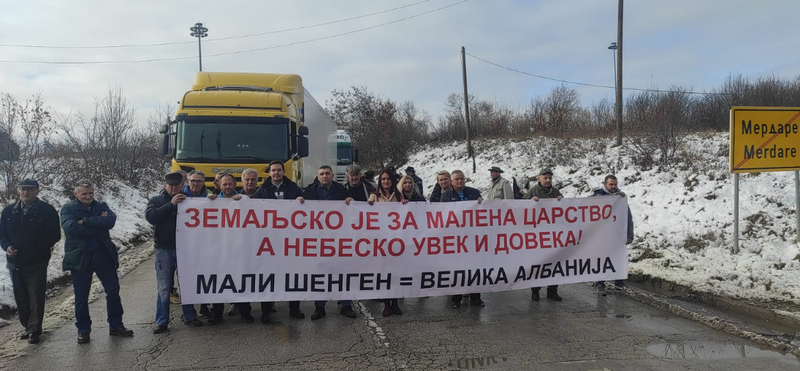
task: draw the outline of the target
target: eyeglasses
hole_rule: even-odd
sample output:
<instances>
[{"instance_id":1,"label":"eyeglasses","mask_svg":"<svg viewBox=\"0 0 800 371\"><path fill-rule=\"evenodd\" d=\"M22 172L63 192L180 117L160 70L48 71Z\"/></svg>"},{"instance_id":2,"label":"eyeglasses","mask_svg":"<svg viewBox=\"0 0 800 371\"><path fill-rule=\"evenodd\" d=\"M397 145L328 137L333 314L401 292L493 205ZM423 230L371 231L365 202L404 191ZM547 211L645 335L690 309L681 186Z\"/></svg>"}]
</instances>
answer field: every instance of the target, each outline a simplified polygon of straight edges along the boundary
<instances>
[{"instance_id":1,"label":"eyeglasses","mask_svg":"<svg viewBox=\"0 0 800 371\"><path fill-rule=\"evenodd\" d=\"M201 180L189 180L190 183L202 183L205 181Z\"/></svg>"}]
</instances>

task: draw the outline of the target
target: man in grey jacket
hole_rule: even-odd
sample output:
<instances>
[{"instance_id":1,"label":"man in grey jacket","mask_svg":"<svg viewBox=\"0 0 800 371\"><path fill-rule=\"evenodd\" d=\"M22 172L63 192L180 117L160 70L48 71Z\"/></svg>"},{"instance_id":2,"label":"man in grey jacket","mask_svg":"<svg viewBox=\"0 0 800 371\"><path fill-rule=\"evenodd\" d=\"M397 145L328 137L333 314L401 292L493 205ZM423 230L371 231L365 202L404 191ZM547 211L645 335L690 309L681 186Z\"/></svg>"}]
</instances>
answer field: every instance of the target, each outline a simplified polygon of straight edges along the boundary
<instances>
[{"instance_id":1,"label":"man in grey jacket","mask_svg":"<svg viewBox=\"0 0 800 371\"><path fill-rule=\"evenodd\" d=\"M486 200L515 199L514 195L513 188L510 182L501 176L503 170L496 166L494 166L489 169L492 180L491 186L487 192Z\"/></svg>"},{"instance_id":2,"label":"man in grey jacket","mask_svg":"<svg viewBox=\"0 0 800 371\"><path fill-rule=\"evenodd\" d=\"M592 196L617 196L626 197L625 193L618 188L618 179L613 175L607 175L604 180L602 187L594 191ZM628 218L626 234L626 245L632 243L634 235L634 224L630 208L629 206L627 209ZM618 289L624 288L624 284L623 280L615 280L615 287ZM596 286L603 289L605 285L604 281L597 281Z\"/></svg>"},{"instance_id":3,"label":"man in grey jacket","mask_svg":"<svg viewBox=\"0 0 800 371\"><path fill-rule=\"evenodd\" d=\"M563 197L558 189L552 185L553 171L549 168L545 168L538 174L538 183L532 186L524 198L536 201L540 199L554 198L560 201ZM562 301L562 297L560 297L557 291L558 289L558 285L551 285L547 287L547 293L546 297L551 300L558 301ZM539 294L541 287L532 287L531 299L534 301L538 301L541 299Z\"/></svg>"}]
</instances>

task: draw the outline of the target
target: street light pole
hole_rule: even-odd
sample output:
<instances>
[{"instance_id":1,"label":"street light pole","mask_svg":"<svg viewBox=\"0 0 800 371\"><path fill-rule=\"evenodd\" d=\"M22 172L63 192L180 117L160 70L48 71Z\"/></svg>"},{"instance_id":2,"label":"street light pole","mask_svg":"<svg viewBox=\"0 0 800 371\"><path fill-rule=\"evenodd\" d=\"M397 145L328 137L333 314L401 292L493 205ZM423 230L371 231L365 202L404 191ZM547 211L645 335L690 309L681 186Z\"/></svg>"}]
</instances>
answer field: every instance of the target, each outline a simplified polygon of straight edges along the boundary
<instances>
[{"instance_id":1,"label":"street light pole","mask_svg":"<svg viewBox=\"0 0 800 371\"><path fill-rule=\"evenodd\" d=\"M192 31L191 36L193 37L197 37L198 41L199 65L199 71L202 71L202 57L201 42L201 38L209 36L207 35L208 28L204 27L202 23L199 22L189 29Z\"/></svg>"},{"instance_id":2,"label":"street light pole","mask_svg":"<svg viewBox=\"0 0 800 371\"><path fill-rule=\"evenodd\" d=\"M618 0L618 28L616 48L616 73L616 108L617 130L617 146L622 146L623 119L623 99L622 94L623 84L622 80L623 72L623 10L623 0Z\"/></svg>"},{"instance_id":3,"label":"street light pole","mask_svg":"<svg viewBox=\"0 0 800 371\"><path fill-rule=\"evenodd\" d=\"M616 57L617 43L613 41L607 49L612 50L613 62L614 77L615 99L615 114L616 112L616 105L620 103L616 100L616 95L618 87L617 84L617 74Z\"/></svg>"}]
</instances>

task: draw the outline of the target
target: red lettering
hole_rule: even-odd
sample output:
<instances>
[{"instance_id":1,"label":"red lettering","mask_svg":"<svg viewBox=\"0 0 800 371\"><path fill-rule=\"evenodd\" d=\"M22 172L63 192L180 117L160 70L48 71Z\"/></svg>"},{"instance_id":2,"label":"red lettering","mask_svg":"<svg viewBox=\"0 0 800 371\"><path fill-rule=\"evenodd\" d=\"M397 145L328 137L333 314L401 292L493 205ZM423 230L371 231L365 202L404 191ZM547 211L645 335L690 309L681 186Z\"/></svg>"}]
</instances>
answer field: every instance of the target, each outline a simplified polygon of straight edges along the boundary
<instances>
[{"instance_id":1,"label":"red lettering","mask_svg":"<svg viewBox=\"0 0 800 371\"><path fill-rule=\"evenodd\" d=\"M213 224L210 222L217 219L217 215L213 215L210 213L217 213L218 209L214 208L216 209L204 209L203 212L203 227L206 228L214 228L218 227L218 224Z\"/></svg>"},{"instance_id":2,"label":"red lettering","mask_svg":"<svg viewBox=\"0 0 800 371\"><path fill-rule=\"evenodd\" d=\"M343 239L339 239L339 256L342 257L352 257L352 253L349 252L350 249L352 249L352 239L348 238L341 238Z\"/></svg>"},{"instance_id":3,"label":"red lettering","mask_svg":"<svg viewBox=\"0 0 800 371\"><path fill-rule=\"evenodd\" d=\"M228 209L222 209L221 228L239 228L240 220L240 209L234 209L232 210Z\"/></svg>"},{"instance_id":4,"label":"red lettering","mask_svg":"<svg viewBox=\"0 0 800 371\"><path fill-rule=\"evenodd\" d=\"M250 209L252 210L249 210L244 222L242 225L242 228L247 228L248 225L253 224L256 228L259 226L255 210Z\"/></svg>"},{"instance_id":5,"label":"red lettering","mask_svg":"<svg viewBox=\"0 0 800 371\"><path fill-rule=\"evenodd\" d=\"M268 237L264 237L258 250L256 255L259 256L264 252L268 252L269 254L273 256L275 255L270 241Z\"/></svg>"},{"instance_id":6,"label":"red lettering","mask_svg":"<svg viewBox=\"0 0 800 371\"><path fill-rule=\"evenodd\" d=\"M303 241L303 255L301 256L308 257L315 257L317 256L315 251L313 250L316 250L316 239L310 238L304 238Z\"/></svg>"},{"instance_id":7,"label":"red lettering","mask_svg":"<svg viewBox=\"0 0 800 371\"><path fill-rule=\"evenodd\" d=\"M296 210L298 211L293 212L291 216L291 224L293 228L298 229L302 229L306 228L307 224L306 222L301 223L303 224L298 224L297 222L297 218L298 216L307 217L307 213L306 212L301 210Z\"/></svg>"},{"instance_id":8,"label":"red lettering","mask_svg":"<svg viewBox=\"0 0 800 371\"><path fill-rule=\"evenodd\" d=\"M358 240L357 239L355 246L356 255L360 257L365 257L369 256L369 251L367 250L363 252L361 251L360 247L363 243L369 245L370 241L368 239L362 238Z\"/></svg>"},{"instance_id":9,"label":"red lettering","mask_svg":"<svg viewBox=\"0 0 800 371\"><path fill-rule=\"evenodd\" d=\"M192 228L198 227L200 225L200 221L198 218L199 214L199 210L195 208L190 208L186 210L185 209L185 213L190 214L190 217L191 221L185 223L185 226Z\"/></svg>"}]
</instances>

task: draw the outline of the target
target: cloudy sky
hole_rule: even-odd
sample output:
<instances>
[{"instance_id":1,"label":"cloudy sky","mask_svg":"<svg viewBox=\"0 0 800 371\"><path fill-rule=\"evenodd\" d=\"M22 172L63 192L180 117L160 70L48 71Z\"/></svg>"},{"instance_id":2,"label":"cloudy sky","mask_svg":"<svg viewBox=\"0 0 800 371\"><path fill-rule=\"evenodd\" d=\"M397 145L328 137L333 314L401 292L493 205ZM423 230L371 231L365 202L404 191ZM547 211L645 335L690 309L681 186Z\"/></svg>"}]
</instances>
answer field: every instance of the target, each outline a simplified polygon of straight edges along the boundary
<instances>
[{"instance_id":1,"label":"cloudy sky","mask_svg":"<svg viewBox=\"0 0 800 371\"><path fill-rule=\"evenodd\" d=\"M448 94L462 90L460 49L493 63L533 74L585 83L613 86L613 53L606 47L617 38L617 0L394 0L192 1L0 0L0 92L23 98L41 91L49 106L60 112L91 112L95 97L102 97L110 85L121 87L143 120L158 104L175 103L189 87L198 68L197 41L190 36L189 27L201 21L210 29L203 43L203 70L208 71L295 73L302 75L307 89L324 105L333 90L361 84L384 97L397 101L412 100L435 117L441 113ZM629 1L625 3L624 86L641 88L679 85L702 91L716 87L732 72L751 77L775 75L790 79L800 75L800 49L796 48L796 14L800 13L800 1L703 0ZM519 107L561 83L516 73L467 56L470 94ZM585 104L613 96L613 89L576 86Z\"/></svg>"}]
</instances>

